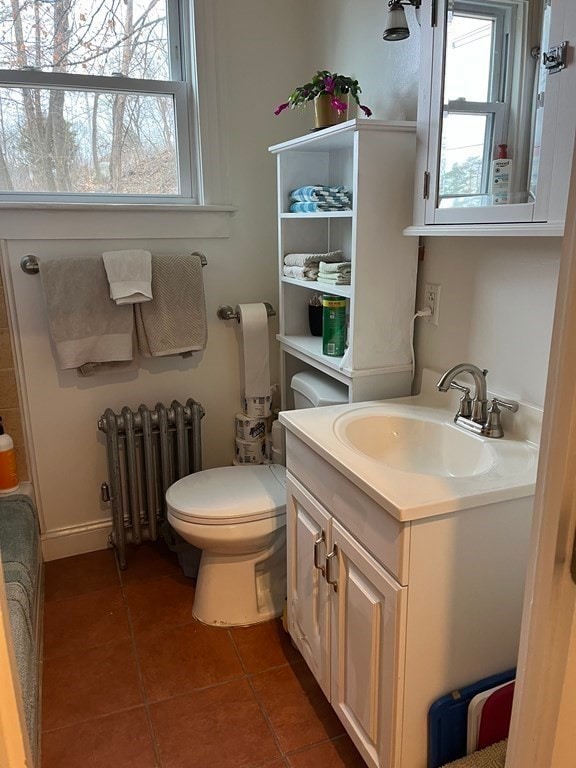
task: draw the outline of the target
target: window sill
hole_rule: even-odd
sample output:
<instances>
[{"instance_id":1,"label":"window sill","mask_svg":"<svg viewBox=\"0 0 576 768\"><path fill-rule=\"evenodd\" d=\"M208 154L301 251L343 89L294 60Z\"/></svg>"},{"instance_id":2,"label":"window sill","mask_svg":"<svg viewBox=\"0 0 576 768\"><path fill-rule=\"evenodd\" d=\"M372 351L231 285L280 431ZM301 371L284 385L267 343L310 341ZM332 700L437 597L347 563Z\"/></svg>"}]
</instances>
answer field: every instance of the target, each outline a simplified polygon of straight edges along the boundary
<instances>
[{"instance_id":1,"label":"window sill","mask_svg":"<svg viewBox=\"0 0 576 768\"><path fill-rule=\"evenodd\" d=\"M230 221L237 208L230 206L210 205L206 206L181 203L121 203L1 202L0 207L0 239L11 240L127 240L206 238L228 238L230 234Z\"/></svg>"}]
</instances>

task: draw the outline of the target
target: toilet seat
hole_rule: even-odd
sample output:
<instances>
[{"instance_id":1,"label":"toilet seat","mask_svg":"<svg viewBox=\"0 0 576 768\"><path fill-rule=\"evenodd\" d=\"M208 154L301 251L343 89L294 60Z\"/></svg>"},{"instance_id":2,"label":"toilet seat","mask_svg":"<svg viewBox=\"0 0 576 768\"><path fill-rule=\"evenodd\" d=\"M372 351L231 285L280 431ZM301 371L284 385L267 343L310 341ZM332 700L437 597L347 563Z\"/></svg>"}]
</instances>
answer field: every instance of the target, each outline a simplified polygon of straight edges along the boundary
<instances>
[{"instance_id":1,"label":"toilet seat","mask_svg":"<svg viewBox=\"0 0 576 768\"><path fill-rule=\"evenodd\" d=\"M226 525L251 522L285 514L286 494L286 469L280 465L257 465L255 466L236 466L215 468L192 474L179 480L168 489L166 499L170 515L180 520L208 525Z\"/></svg>"}]
</instances>

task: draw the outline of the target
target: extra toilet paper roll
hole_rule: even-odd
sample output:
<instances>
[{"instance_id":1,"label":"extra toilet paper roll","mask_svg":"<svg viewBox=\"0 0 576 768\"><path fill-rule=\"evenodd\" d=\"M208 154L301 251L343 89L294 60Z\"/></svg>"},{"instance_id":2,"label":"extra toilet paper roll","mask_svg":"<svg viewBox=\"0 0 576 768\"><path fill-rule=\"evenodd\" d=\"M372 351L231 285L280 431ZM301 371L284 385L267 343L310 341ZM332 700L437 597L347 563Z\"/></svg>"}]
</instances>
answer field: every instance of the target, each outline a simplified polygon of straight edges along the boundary
<instances>
[{"instance_id":1,"label":"extra toilet paper roll","mask_svg":"<svg viewBox=\"0 0 576 768\"><path fill-rule=\"evenodd\" d=\"M236 437L243 440L261 440L266 434L266 422L263 417L250 418L244 413L238 413L236 416Z\"/></svg>"},{"instance_id":2,"label":"extra toilet paper roll","mask_svg":"<svg viewBox=\"0 0 576 768\"><path fill-rule=\"evenodd\" d=\"M248 400L270 396L269 340L268 335L268 317L266 307L262 302L252 304L241 304L236 307L240 321L240 326L242 337L242 376L244 397ZM249 413L252 415L262 415Z\"/></svg>"},{"instance_id":3,"label":"extra toilet paper roll","mask_svg":"<svg viewBox=\"0 0 576 768\"><path fill-rule=\"evenodd\" d=\"M245 465L246 464L261 464L264 458L264 450L265 446L263 437L259 440L243 440L236 437L235 444L235 459L237 463Z\"/></svg>"}]
</instances>

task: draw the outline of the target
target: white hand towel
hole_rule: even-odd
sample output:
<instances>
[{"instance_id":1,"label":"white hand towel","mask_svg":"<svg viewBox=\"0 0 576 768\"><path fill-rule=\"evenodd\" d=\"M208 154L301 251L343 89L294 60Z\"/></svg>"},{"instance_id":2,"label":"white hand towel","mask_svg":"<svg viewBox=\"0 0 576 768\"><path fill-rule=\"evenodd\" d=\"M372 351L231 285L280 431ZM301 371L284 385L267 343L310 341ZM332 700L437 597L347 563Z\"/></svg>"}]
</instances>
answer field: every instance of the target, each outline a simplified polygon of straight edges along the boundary
<instances>
[{"instance_id":1,"label":"white hand towel","mask_svg":"<svg viewBox=\"0 0 576 768\"><path fill-rule=\"evenodd\" d=\"M110 287L110 297L119 305L140 303L149 301L153 298L151 284L152 277L151 258L151 253L144 250L123 250L125 251L104 252L102 255Z\"/></svg>"},{"instance_id":2,"label":"white hand towel","mask_svg":"<svg viewBox=\"0 0 576 768\"><path fill-rule=\"evenodd\" d=\"M318 264L322 261L327 262L338 262L342 261L342 250L330 251L332 252L313 254L315 253L291 253L284 256L284 264L288 266L297 266L304 267Z\"/></svg>"}]
</instances>

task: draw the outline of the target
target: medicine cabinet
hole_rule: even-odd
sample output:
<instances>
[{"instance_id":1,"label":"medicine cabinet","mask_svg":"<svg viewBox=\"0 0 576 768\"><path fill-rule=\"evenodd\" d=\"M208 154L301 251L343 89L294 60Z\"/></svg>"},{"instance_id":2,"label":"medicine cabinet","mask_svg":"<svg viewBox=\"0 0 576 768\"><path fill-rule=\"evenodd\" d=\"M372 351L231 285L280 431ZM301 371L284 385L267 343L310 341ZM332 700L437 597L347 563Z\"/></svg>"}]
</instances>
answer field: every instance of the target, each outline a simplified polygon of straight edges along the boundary
<instances>
[{"instance_id":1,"label":"medicine cabinet","mask_svg":"<svg viewBox=\"0 0 576 768\"><path fill-rule=\"evenodd\" d=\"M416 174L414 226L407 229L408 234L562 235L566 208L576 124L576 67L573 50L576 39L576 3L572 0L423 0L418 14L422 35L418 116L418 150ZM497 164L497 160L507 155L508 162Z\"/></svg>"}]
</instances>

